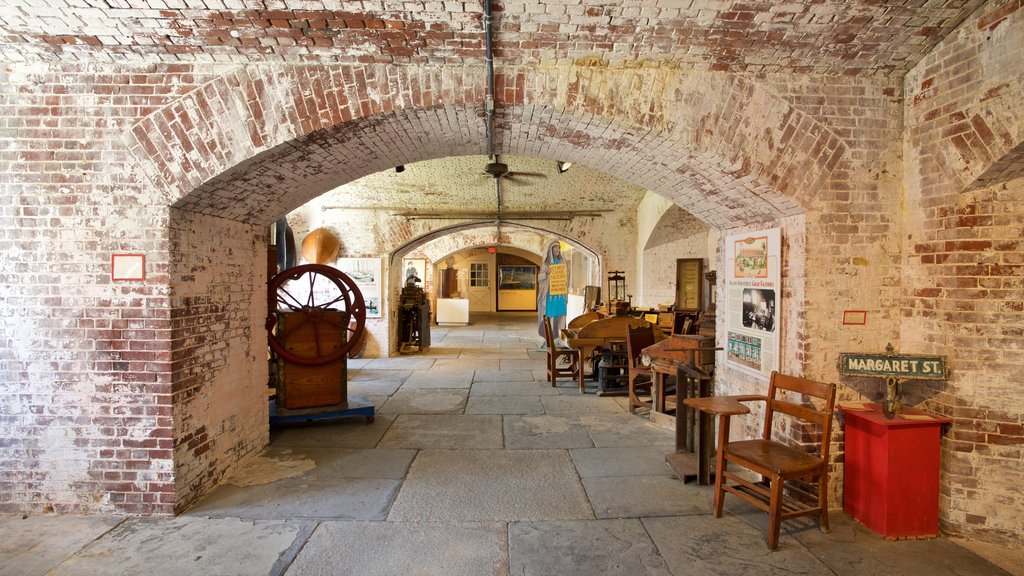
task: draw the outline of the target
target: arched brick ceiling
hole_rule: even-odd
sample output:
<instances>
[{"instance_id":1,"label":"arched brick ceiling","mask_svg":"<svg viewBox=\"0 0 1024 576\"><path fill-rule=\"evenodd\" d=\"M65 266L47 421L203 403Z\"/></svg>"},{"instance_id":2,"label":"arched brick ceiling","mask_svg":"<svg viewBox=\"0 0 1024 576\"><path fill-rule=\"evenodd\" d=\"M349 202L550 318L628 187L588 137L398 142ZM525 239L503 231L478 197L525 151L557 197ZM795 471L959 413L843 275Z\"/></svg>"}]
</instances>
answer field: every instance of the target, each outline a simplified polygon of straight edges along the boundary
<instances>
[{"instance_id":1,"label":"arched brick ceiling","mask_svg":"<svg viewBox=\"0 0 1024 576\"><path fill-rule=\"evenodd\" d=\"M478 155L445 158L406 165L402 174L390 169L367 176L330 191L316 200L323 210L342 208L373 207L394 212L422 213L463 212L496 212L497 196L494 177L482 171L489 157ZM565 211L634 210L646 191L642 188L583 165L576 165L564 174L557 173L555 161L530 157L506 155L499 158L507 165L513 178L501 178L502 211L526 211L539 213Z\"/></svg>"},{"instance_id":2,"label":"arched brick ceiling","mask_svg":"<svg viewBox=\"0 0 1024 576\"><path fill-rule=\"evenodd\" d=\"M180 208L242 221L266 224L339 185L391 168L394 164L479 153L482 123L467 110L450 108L409 111L376 117L323 130L286 143L243 161L202 185L175 204ZM646 188L675 201L709 225L723 229L770 220L802 212L801 206L750 176L737 177L721 159L698 154L655 133L634 134L626 127L609 125L605 120L560 114L544 116L545 136L533 138L511 138L501 148L515 155L537 157L552 163L557 159L570 160L589 167L597 167L623 181L612 186L633 192ZM568 187L547 190L553 198L548 205L561 201L570 207L587 196L588 190ZM502 124L513 127L505 132L512 133L538 119L522 117L532 110L516 109ZM583 147L573 140L581 133L597 133ZM505 197L515 198L519 191L509 190ZM343 193L337 202L347 204ZM466 125L446 123L453 120ZM453 179L468 177L454 174Z\"/></svg>"},{"instance_id":3,"label":"arched brick ceiling","mask_svg":"<svg viewBox=\"0 0 1024 576\"><path fill-rule=\"evenodd\" d=\"M506 0L494 2L495 55L500 66L571 61L615 66L640 62L685 68L757 72L795 71L816 73L902 76L983 2L979 0L886 1L806 0L763 2L708 0L629 0L621 2ZM219 8L220 2L160 2L152 0L106 0L82 2L54 0L46 3L7 3L0 11L0 55L8 61L26 60L252 62L270 61L446 64L482 61L484 54L482 2L337 2L339 10L326 10L306 0L237 3L246 9Z\"/></svg>"}]
</instances>

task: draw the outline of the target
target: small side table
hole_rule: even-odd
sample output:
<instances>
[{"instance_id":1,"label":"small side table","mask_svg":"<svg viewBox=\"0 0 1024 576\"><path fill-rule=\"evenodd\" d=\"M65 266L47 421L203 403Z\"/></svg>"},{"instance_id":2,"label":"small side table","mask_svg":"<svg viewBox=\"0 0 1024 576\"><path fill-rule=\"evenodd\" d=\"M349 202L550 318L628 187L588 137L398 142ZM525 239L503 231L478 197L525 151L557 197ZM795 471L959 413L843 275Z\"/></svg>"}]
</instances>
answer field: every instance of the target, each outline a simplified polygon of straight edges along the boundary
<instances>
[{"instance_id":1,"label":"small side table","mask_svg":"<svg viewBox=\"0 0 1024 576\"><path fill-rule=\"evenodd\" d=\"M718 397L706 396L708 397L687 398L682 402L685 406L699 410L702 423L699 427L701 431L697 454L698 464L698 484L710 484L710 457L712 442L710 431L710 416L727 416L719 419L719 438L728 438L731 416L750 413L750 409L739 401L764 399L764 396L730 396Z\"/></svg>"},{"instance_id":2,"label":"small side table","mask_svg":"<svg viewBox=\"0 0 1024 576\"><path fill-rule=\"evenodd\" d=\"M885 417L879 404L838 406L845 416L844 511L881 536L890 539L930 537L938 534L938 514L940 438L943 424L952 423L950 419L907 407L892 419Z\"/></svg>"}]
</instances>

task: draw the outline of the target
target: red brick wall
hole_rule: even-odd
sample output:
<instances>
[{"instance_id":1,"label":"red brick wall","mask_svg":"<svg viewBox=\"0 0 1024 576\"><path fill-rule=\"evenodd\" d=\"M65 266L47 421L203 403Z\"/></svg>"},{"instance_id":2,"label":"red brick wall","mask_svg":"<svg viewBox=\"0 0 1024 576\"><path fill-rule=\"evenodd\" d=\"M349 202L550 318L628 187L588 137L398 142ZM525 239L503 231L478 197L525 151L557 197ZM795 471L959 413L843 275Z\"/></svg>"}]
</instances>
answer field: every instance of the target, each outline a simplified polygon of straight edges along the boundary
<instances>
[{"instance_id":1,"label":"red brick wall","mask_svg":"<svg viewBox=\"0 0 1024 576\"><path fill-rule=\"evenodd\" d=\"M263 448L268 443L267 368L266 333L263 322L266 316L266 247L268 236L266 228L173 209L170 223L172 260L170 269L172 369L175 511L182 511L197 498L217 485L239 462Z\"/></svg>"},{"instance_id":2,"label":"red brick wall","mask_svg":"<svg viewBox=\"0 0 1024 576\"><path fill-rule=\"evenodd\" d=\"M948 384L906 386L909 395L929 408L954 419L952 429L943 442L941 495L942 529L991 541L1024 542L1019 510L1024 506L1022 462L1024 398L1020 392L1024 366L1021 354L1024 320L1024 171L1018 160L1024 135L1024 84L1020 75L1020 47L1024 42L1024 13L1019 2L990 2L906 76L906 162L907 291L903 306L902 348L908 351L947 355L953 373Z\"/></svg>"},{"instance_id":3,"label":"red brick wall","mask_svg":"<svg viewBox=\"0 0 1024 576\"><path fill-rule=\"evenodd\" d=\"M24 64L7 66L0 86L1 161L5 167L0 176L0 270L6 290L0 306L0 439L0 511L114 512L170 512L174 499L172 460L170 312L168 306L167 234L168 212L160 192L139 179L120 140L124 131L133 121L192 88L199 79L182 66L127 66L118 70L88 65L54 67ZM111 282L111 253L145 253L146 281Z\"/></svg>"}]
</instances>

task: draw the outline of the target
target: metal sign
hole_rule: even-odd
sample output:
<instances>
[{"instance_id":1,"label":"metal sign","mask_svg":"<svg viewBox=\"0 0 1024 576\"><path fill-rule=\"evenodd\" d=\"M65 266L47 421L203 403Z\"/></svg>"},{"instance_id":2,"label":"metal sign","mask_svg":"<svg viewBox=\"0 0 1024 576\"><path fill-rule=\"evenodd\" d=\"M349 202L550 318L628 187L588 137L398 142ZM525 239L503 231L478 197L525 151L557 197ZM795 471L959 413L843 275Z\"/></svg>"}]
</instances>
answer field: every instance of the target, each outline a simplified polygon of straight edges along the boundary
<instances>
[{"instance_id":1,"label":"metal sign","mask_svg":"<svg viewBox=\"0 0 1024 576\"><path fill-rule=\"evenodd\" d=\"M839 363L839 373L846 376L859 376L910 379L947 380L946 358L942 356L928 356L880 354L841 353Z\"/></svg>"}]
</instances>

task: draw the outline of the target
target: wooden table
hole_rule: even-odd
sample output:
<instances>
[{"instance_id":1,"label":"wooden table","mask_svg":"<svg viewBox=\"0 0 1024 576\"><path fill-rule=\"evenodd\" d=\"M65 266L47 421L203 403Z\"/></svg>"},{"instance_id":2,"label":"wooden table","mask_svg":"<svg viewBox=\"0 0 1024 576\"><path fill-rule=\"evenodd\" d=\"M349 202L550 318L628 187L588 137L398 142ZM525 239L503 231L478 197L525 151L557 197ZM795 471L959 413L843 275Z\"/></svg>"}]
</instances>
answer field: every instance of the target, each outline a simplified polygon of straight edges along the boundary
<instances>
[{"instance_id":1,"label":"wooden table","mask_svg":"<svg viewBox=\"0 0 1024 576\"><path fill-rule=\"evenodd\" d=\"M584 361L594 353L595 349L607 346L614 341L625 341L628 334L628 328L650 325L647 321L640 318L625 316L618 316L597 320L582 327L575 332L562 331L568 346L579 350ZM592 367L592 379L597 377L597 365L595 362ZM659 331L655 330L656 339L661 336Z\"/></svg>"},{"instance_id":2,"label":"wooden table","mask_svg":"<svg viewBox=\"0 0 1024 576\"><path fill-rule=\"evenodd\" d=\"M688 398L683 401L685 405L700 412L701 423L700 427L701 435L697 454L698 484L710 484L710 458L712 449L711 426L711 416L729 416L746 414L750 412L749 408L740 402L751 400L765 400L765 396L726 396L722 397L706 396L707 397ZM728 438L731 418L719 418L719 438Z\"/></svg>"}]
</instances>

